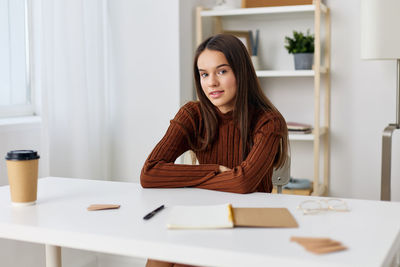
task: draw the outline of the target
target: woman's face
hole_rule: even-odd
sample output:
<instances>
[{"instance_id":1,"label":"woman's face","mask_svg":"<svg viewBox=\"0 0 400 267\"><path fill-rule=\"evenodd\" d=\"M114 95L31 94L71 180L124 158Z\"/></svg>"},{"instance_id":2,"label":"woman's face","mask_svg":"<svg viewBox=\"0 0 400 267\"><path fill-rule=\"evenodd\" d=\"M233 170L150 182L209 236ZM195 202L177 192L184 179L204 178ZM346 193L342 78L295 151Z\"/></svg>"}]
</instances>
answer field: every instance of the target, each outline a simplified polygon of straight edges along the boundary
<instances>
[{"instance_id":1,"label":"woman's face","mask_svg":"<svg viewBox=\"0 0 400 267\"><path fill-rule=\"evenodd\" d=\"M203 91L212 104L218 108L223 114L233 110L237 91L236 79L231 67L223 53L218 51L205 49L198 57L197 66L199 71L201 86Z\"/></svg>"}]
</instances>

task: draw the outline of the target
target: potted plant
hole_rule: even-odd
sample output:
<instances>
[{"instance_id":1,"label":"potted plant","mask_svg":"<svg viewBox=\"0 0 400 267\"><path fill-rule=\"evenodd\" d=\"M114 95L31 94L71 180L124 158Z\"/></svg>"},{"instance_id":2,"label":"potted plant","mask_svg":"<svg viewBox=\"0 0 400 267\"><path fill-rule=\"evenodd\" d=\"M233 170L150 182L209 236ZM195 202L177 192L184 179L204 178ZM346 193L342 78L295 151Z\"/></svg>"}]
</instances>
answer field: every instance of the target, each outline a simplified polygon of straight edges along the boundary
<instances>
[{"instance_id":1,"label":"potted plant","mask_svg":"<svg viewBox=\"0 0 400 267\"><path fill-rule=\"evenodd\" d=\"M286 42L285 48L288 50L289 54L294 54L295 68L297 70L312 69L313 60L314 54L314 35L310 34L309 29L305 35L301 32L293 31L293 38L285 36L285 44Z\"/></svg>"}]
</instances>

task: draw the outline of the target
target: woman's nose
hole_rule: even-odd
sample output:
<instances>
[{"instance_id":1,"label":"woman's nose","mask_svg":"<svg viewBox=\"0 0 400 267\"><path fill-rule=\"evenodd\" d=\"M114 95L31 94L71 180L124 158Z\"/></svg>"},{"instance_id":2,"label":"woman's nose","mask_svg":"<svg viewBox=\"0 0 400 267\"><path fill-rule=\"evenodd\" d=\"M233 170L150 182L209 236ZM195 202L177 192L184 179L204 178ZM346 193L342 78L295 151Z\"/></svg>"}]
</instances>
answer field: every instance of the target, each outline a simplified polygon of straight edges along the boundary
<instances>
[{"instance_id":1,"label":"woman's nose","mask_svg":"<svg viewBox=\"0 0 400 267\"><path fill-rule=\"evenodd\" d=\"M213 86L217 86L218 84L218 78L215 76L217 75L211 74L209 76L208 82L208 86L212 87Z\"/></svg>"}]
</instances>

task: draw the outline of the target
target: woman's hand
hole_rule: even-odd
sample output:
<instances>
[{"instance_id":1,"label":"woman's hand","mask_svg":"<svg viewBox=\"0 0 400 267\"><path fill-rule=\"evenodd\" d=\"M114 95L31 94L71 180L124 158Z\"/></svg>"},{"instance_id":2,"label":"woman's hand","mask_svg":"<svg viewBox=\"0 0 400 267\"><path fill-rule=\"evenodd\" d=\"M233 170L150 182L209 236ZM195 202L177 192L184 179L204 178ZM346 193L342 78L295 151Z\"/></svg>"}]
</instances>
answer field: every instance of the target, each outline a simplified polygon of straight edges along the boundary
<instances>
[{"instance_id":1,"label":"woman's hand","mask_svg":"<svg viewBox=\"0 0 400 267\"><path fill-rule=\"evenodd\" d=\"M227 167L220 165L219 168L219 172L222 173L228 171L232 170L231 169Z\"/></svg>"}]
</instances>

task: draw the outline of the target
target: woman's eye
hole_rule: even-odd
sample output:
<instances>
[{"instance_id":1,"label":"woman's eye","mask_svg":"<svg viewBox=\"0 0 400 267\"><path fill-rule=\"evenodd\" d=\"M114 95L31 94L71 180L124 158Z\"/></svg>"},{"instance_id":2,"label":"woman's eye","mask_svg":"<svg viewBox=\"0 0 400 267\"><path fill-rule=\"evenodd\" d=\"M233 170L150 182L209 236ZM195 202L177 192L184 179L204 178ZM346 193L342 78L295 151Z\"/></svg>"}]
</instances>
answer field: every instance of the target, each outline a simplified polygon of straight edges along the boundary
<instances>
[{"instance_id":1,"label":"woman's eye","mask_svg":"<svg viewBox=\"0 0 400 267\"><path fill-rule=\"evenodd\" d=\"M207 77L209 75L205 73L201 73L200 76L203 78Z\"/></svg>"},{"instance_id":2,"label":"woman's eye","mask_svg":"<svg viewBox=\"0 0 400 267\"><path fill-rule=\"evenodd\" d=\"M223 74L227 72L226 70L221 70L217 73L222 74Z\"/></svg>"}]
</instances>

